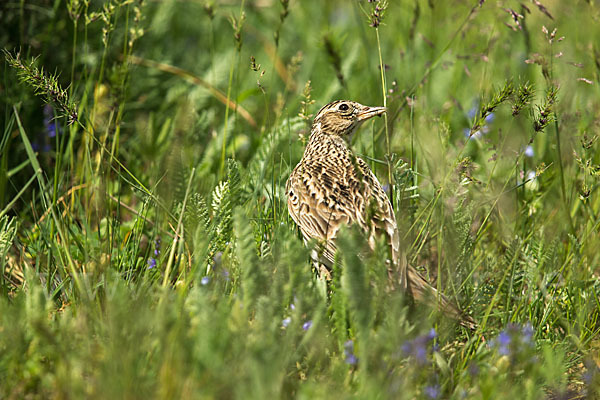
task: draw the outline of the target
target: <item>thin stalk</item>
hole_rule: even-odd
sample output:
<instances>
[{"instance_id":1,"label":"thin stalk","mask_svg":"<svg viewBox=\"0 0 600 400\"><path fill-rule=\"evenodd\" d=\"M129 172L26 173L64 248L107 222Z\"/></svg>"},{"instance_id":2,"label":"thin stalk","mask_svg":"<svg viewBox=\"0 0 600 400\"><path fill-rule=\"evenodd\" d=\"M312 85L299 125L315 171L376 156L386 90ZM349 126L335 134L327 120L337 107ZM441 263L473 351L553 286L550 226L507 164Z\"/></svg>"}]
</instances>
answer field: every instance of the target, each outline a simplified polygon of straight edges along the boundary
<instances>
[{"instance_id":1,"label":"thin stalk","mask_svg":"<svg viewBox=\"0 0 600 400\"><path fill-rule=\"evenodd\" d=\"M566 186L564 174L564 168L562 158L561 147L560 134L558 122L558 117L556 117L554 121L555 132L557 148L557 156L559 167L559 172L561 184L561 196L563 204L564 210L568 218L571 233L575 233L575 231L567 199L566 190Z\"/></svg>"},{"instance_id":2,"label":"thin stalk","mask_svg":"<svg viewBox=\"0 0 600 400\"><path fill-rule=\"evenodd\" d=\"M386 140L386 160L388 168L388 182L390 193L390 198L394 199L393 180L391 155L390 134L389 136L388 118L387 113L384 113L385 134ZM380 37L379 32L379 28L375 28L376 34L378 51L381 80L382 88L383 106L387 108L386 84L384 64L383 65Z\"/></svg>"},{"instance_id":3,"label":"thin stalk","mask_svg":"<svg viewBox=\"0 0 600 400\"><path fill-rule=\"evenodd\" d=\"M227 98L225 118L224 125L223 135L222 152L221 150L220 176L223 176L224 172L225 164L227 141L228 120L229 116L229 104L231 97L231 92L233 80L234 68L234 61L235 53L232 57L232 62L230 67L228 83ZM240 8L240 25L242 22L243 12L244 8L245 0L242 0ZM240 47L238 47L238 63L239 63L241 51ZM240 28L241 31L241 25Z\"/></svg>"},{"instance_id":4,"label":"thin stalk","mask_svg":"<svg viewBox=\"0 0 600 400\"><path fill-rule=\"evenodd\" d=\"M219 172L220 176L223 176L225 165L226 150L227 140L228 120L229 116L229 109L230 109L229 105L231 94L231 90L233 78L234 63L232 59L230 67L228 83L227 96L224 125L222 146L220 167Z\"/></svg>"},{"instance_id":5,"label":"thin stalk","mask_svg":"<svg viewBox=\"0 0 600 400\"><path fill-rule=\"evenodd\" d=\"M554 124L557 149L557 157L559 166L559 170L561 186L561 198L563 205L564 211L569 222L569 226L571 234L575 234L575 231L569 208L566 192L566 186L564 174L564 168L562 158L560 135L558 120L558 116L555 110L554 115ZM553 53L554 55L553 45L554 41L552 38L549 42L549 60L550 64L549 71L549 79L546 80L549 87L553 84L554 78L553 70L554 58Z\"/></svg>"},{"instance_id":6,"label":"thin stalk","mask_svg":"<svg viewBox=\"0 0 600 400\"><path fill-rule=\"evenodd\" d=\"M169 280L169 276L171 271L174 260L176 247L179 238L183 239L183 231L182 226L183 218L185 211L190 192L191 185L195 174L195 168L193 168L191 172L187 187L186 192L180 213L172 244L170 251L168 260L164 275L162 286L165 288Z\"/></svg>"},{"instance_id":7,"label":"thin stalk","mask_svg":"<svg viewBox=\"0 0 600 400\"><path fill-rule=\"evenodd\" d=\"M77 35L77 31L78 23L77 25L77 20L76 18L73 22L73 27L74 31L73 36L72 60L71 69L71 80L70 78L71 83L69 89L69 95L71 98L73 91L73 86L75 69L76 51Z\"/></svg>"}]
</instances>

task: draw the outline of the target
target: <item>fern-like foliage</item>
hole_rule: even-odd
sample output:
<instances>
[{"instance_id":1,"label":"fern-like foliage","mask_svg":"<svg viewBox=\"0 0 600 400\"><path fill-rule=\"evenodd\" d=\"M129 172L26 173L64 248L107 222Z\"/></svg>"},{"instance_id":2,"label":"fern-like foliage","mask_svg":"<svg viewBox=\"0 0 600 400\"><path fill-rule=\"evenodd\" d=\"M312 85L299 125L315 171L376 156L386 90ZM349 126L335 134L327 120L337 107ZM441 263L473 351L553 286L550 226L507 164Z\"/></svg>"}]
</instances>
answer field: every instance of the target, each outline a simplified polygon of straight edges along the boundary
<instances>
[{"instance_id":1,"label":"fern-like foliage","mask_svg":"<svg viewBox=\"0 0 600 400\"><path fill-rule=\"evenodd\" d=\"M393 173L394 179L394 198L393 200L395 209L399 209L399 207L404 206L405 202L419 198L418 186L414 184L415 182L415 173L410 167L408 163L401 159L399 159L394 165ZM416 208L416 203L413 203L410 207L411 214Z\"/></svg>"},{"instance_id":2,"label":"fern-like foliage","mask_svg":"<svg viewBox=\"0 0 600 400\"><path fill-rule=\"evenodd\" d=\"M458 252L453 272L456 271L460 277L462 277L471 270L471 263L473 256L475 241L472 235L471 230L473 219L473 207L471 203L467 204L465 199L457 206L453 216L453 234L452 236L456 242Z\"/></svg>"},{"instance_id":3,"label":"fern-like foliage","mask_svg":"<svg viewBox=\"0 0 600 400\"><path fill-rule=\"evenodd\" d=\"M187 224L191 229L199 230L204 236L203 241L208 242L208 247L206 255L208 258L207 263L211 264L210 260L220 251L224 250L232 240L232 216L233 210L244 202L243 188L241 174L238 164L235 160L228 160L228 168L227 179L219 182L212 192L211 208L212 214L212 220L209 219L209 213L205 201L199 196L193 196L188 209Z\"/></svg>"},{"instance_id":4,"label":"fern-like foliage","mask_svg":"<svg viewBox=\"0 0 600 400\"><path fill-rule=\"evenodd\" d=\"M241 208L237 208L234 217L234 224L236 248L236 256L239 264L241 279L241 285L244 303L246 309L251 309L256 303L260 295L263 293L266 286L266 276L259 261L256 250L256 245L253 234L251 225Z\"/></svg>"},{"instance_id":5,"label":"fern-like foliage","mask_svg":"<svg viewBox=\"0 0 600 400\"><path fill-rule=\"evenodd\" d=\"M281 149L283 145L288 145L292 139L290 138L296 138L295 133L299 131L304 125L304 121L299 117L291 117L293 118L284 119L281 124L273 128L262 140L248 166L248 176L250 177L249 188L256 193L260 193L264 189L264 185L270 181L271 174L275 172L277 177L284 182L288 174L281 174L279 168L281 156ZM268 171L272 166L276 166L277 171Z\"/></svg>"}]
</instances>

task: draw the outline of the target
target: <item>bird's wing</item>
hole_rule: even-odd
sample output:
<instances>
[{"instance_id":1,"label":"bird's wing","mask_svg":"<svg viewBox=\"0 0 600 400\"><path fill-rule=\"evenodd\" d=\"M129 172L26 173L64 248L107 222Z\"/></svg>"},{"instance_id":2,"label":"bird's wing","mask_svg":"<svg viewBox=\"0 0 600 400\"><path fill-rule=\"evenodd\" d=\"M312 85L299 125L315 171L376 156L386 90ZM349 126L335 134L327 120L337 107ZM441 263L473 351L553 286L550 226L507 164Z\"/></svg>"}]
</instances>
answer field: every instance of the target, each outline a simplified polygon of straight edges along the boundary
<instances>
[{"instance_id":1,"label":"bird's wing","mask_svg":"<svg viewBox=\"0 0 600 400\"><path fill-rule=\"evenodd\" d=\"M352 211L350 201L345 201L343 196L330 197L327 193L327 185L323 185L323 181L334 182L333 172L325 171L320 174L312 174L304 173L303 169L311 166L298 166L291 175L287 183L288 206L289 214L299 227L306 242L315 238L322 248L321 260L329 267L333 265L336 248L334 240L342 224L349 224L355 220L355 216Z\"/></svg>"},{"instance_id":2,"label":"bird's wing","mask_svg":"<svg viewBox=\"0 0 600 400\"><path fill-rule=\"evenodd\" d=\"M355 202L358 209L361 210L358 214L359 222L370 234L370 242L373 247L376 234L384 234L388 241L391 252L391 258L399 276L399 281L402 288L406 289L408 280L407 273L407 263L405 255L401 252L400 245L400 240L395 215L391 203L379 181L366 162L362 159L357 157L356 162L357 169L362 176L360 179L363 184L364 189L360 191L361 196L356 198Z\"/></svg>"}]
</instances>

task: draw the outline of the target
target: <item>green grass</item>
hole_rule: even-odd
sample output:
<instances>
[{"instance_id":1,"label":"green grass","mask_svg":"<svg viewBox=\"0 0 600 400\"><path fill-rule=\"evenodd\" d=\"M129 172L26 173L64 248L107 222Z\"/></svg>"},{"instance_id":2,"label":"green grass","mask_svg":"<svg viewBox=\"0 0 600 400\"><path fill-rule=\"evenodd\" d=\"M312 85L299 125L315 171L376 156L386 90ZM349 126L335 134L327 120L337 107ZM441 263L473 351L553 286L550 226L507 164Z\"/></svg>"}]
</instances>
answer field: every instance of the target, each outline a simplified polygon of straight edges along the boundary
<instances>
[{"instance_id":1,"label":"green grass","mask_svg":"<svg viewBox=\"0 0 600 400\"><path fill-rule=\"evenodd\" d=\"M336 1L135 1L20 1L0 6L0 41L5 51L0 73L0 398L402 398L501 399L586 398L600 397L600 247L599 146L600 11L594 2L520 2ZM287 212L284 182L301 156L310 128L310 115L327 102L342 98L389 107L387 117L364 125L352 144L390 189L404 248L411 263L480 324L476 332L467 330L434 309L413 305L402 293L389 292L383 250L368 252L364 237L354 229L344 230L338 247L343 250L328 287L312 270L309 254Z\"/></svg>"}]
</instances>

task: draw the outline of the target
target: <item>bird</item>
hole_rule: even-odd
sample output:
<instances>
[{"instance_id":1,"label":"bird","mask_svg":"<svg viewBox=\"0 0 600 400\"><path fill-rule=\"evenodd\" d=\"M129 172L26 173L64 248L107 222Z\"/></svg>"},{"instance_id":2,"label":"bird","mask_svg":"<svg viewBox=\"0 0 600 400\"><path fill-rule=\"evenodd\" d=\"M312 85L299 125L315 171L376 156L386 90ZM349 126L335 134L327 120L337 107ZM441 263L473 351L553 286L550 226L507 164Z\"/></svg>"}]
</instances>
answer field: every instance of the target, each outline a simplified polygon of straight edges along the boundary
<instances>
[{"instance_id":1,"label":"bird","mask_svg":"<svg viewBox=\"0 0 600 400\"><path fill-rule=\"evenodd\" d=\"M388 261L388 274L393 283L412 296L417 303L435 299L441 310L451 315L464 326L474 329L476 324L469 316L465 315L442 294L437 291L407 260L400 247L400 239L394 210L379 180L364 160L354 154L349 144L355 132L365 121L385 113L387 108L365 106L357 102L346 100L336 100L322 107L313 120L309 139L302 157L291 173L286 184L287 201L289 214L298 227L306 243L314 239L321 244L320 251L313 250L311 256L319 266L319 273L330 279L330 272L334 264L337 234L344 225L356 224L367 234L369 246L373 249L379 235L385 235L392 259Z\"/></svg>"}]
</instances>

